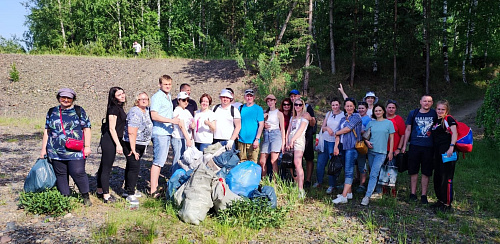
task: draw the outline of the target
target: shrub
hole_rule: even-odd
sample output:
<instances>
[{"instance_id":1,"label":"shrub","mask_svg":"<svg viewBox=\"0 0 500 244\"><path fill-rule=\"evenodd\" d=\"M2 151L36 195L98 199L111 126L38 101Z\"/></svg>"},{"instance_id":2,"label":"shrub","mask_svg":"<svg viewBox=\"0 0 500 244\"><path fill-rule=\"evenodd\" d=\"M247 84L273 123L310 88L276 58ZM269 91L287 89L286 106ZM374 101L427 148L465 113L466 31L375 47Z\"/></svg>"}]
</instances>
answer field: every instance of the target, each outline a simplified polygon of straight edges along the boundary
<instances>
[{"instance_id":1,"label":"shrub","mask_svg":"<svg viewBox=\"0 0 500 244\"><path fill-rule=\"evenodd\" d=\"M484 127L484 134L486 138L495 142L500 147L500 126L497 125L500 123L500 76L498 76L491 81L487 89L484 100L483 104L479 110L477 114L476 122L479 126Z\"/></svg>"},{"instance_id":2,"label":"shrub","mask_svg":"<svg viewBox=\"0 0 500 244\"><path fill-rule=\"evenodd\" d=\"M13 63L11 64L10 79L15 82L19 81L19 72L16 67L15 63Z\"/></svg>"},{"instance_id":3,"label":"shrub","mask_svg":"<svg viewBox=\"0 0 500 244\"><path fill-rule=\"evenodd\" d=\"M76 207L77 198L63 196L56 188L52 188L39 193L25 192L21 192L19 199L19 206L29 212L35 214L46 214L56 216L60 216L70 211Z\"/></svg>"},{"instance_id":4,"label":"shrub","mask_svg":"<svg viewBox=\"0 0 500 244\"><path fill-rule=\"evenodd\" d=\"M281 227L285 221L285 215L288 213L289 209L280 207L275 208L271 208L267 199L257 198L258 199L251 200L247 199L233 202L231 206L228 208L219 212L216 219L223 224L233 226L244 226L255 229L261 229L267 227Z\"/></svg>"}]
</instances>

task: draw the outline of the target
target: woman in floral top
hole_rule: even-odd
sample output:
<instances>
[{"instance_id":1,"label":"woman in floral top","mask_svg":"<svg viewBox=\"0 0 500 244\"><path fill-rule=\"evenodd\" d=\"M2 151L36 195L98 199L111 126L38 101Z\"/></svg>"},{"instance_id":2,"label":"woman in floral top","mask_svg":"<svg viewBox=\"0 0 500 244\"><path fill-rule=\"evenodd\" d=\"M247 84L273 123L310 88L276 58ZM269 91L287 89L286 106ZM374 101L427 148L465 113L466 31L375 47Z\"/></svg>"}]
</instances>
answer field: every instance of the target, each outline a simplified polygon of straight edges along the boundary
<instances>
[{"instance_id":1,"label":"woman in floral top","mask_svg":"<svg viewBox=\"0 0 500 244\"><path fill-rule=\"evenodd\" d=\"M40 154L41 159L47 156L52 164L57 179L56 184L58 189L62 195L69 196L70 192L68 177L68 173L72 177L82 195L85 206L91 206L92 204L89 198L89 182L88 177L85 171L85 157L89 156L91 152L90 148L91 134L91 123L84 109L73 104L76 99L76 93L71 89L67 88L63 88L58 91L57 96L60 105L50 109L46 116L46 120L41 153ZM83 151L75 151L65 148L66 138L72 138L78 140L84 140L84 147Z\"/></svg>"}]
</instances>

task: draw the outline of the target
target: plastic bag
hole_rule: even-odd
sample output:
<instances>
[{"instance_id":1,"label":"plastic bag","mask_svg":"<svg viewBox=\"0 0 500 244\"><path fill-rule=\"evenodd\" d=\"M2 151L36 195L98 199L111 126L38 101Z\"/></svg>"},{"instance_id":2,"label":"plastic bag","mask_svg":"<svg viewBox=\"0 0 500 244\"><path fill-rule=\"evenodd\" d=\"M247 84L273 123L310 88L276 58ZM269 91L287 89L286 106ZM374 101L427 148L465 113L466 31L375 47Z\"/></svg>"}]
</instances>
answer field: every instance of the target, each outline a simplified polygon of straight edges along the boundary
<instances>
[{"instance_id":1,"label":"plastic bag","mask_svg":"<svg viewBox=\"0 0 500 244\"><path fill-rule=\"evenodd\" d=\"M316 138L315 151L319 152L323 152L324 150L324 146L323 133L318 133L320 134L316 134Z\"/></svg>"},{"instance_id":2,"label":"plastic bag","mask_svg":"<svg viewBox=\"0 0 500 244\"><path fill-rule=\"evenodd\" d=\"M264 187L259 186L259 187L251 192L250 191L249 197L250 199L263 198L264 198L269 201L270 205L270 207L275 208L277 207L277 197L275 191L275 189L271 186L262 186Z\"/></svg>"},{"instance_id":3,"label":"plastic bag","mask_svg":"<svg viewBox=\"0 0 500 244\"><path fill-rule=\"evenodd\" d=\"M167 183L167 187L168 191L166 195L167 199L167 200L173 197L173 196L177 189L187 181L192 173L192 170L191 170L187 172L183 169L179 169L174 172L170 178Z\"/></svg>"},{"instance_id":4,"label":"plastic bag","mask_svg":"<svg viewBox=\"0 0 500 244\"><path fill-rule=\"evenodd\" d=\"M199 151L196 147L192 146L193 147L189 147L184 151L183 158L184 162L189 168L190 169L194 169L198 167L202 162L203 164L203 152Z\"/></svg>"},{"instance_id":5,"label":"plastic bag","mask_svg":"<svg viewBox=\"0 0 500 244\"><path fill-rule=\"evenodd\" d=\"M344 159L342 155L335 155L331 157L331 158L328 165L328 172L327 170L328 175L334 176L338 176L341 172L343 167L344 167Z\"/></svg>"},{"instance_id":6,"label":"plastic bag","mask_svg":"<svg viewBox=\"0 0 500 244\"><path fill-rule=\"evenodd\" d=\"M250 192L256 189L259 185L261 178L261 166L251 161L245 161L230 170L226 178L227 182L229 186L230 190L239 195L243 196L248 197Z\"/></svg>"},{"instance_id":7,"label":"plastic bag","mask_svg":"<svg viewBox=\"0 0 500 244\"><path fill-rule=\"evenodd\" d=\"M242 199L243 198L239 196L232 192L229 188L229 187L223 178L219 178L217 183L216 181L216 183L212 185L212 198L214 206L215 211L217 212L225 209L232 204L233 201L238 201Z\"/></svg>"},{"instance_id":8,"label":"plastic bag","mask_svg":"<svg viewBox=\"0 0 500 244\"><path fill-rule=\"evenodd\" d=\"M397 178L398 171L396 166L394 166L395 162L394 158L393 160L382 165L380 170L378 184L386 186L395 186L395 185Z\"/></svg>"},{"instance_id":9,"label":"plastic bag","mask_svg":"<svg viewBox=\"0 0 500 244\"><path fill-rule=\"evenodd\" d=\"M45 157L44 159L39 158L31 169L25 181L24 186L24 192L40 192L46 189L50 188L54 186L56 181L56 177L52 166Z\"/></svg>"}]
</instances>

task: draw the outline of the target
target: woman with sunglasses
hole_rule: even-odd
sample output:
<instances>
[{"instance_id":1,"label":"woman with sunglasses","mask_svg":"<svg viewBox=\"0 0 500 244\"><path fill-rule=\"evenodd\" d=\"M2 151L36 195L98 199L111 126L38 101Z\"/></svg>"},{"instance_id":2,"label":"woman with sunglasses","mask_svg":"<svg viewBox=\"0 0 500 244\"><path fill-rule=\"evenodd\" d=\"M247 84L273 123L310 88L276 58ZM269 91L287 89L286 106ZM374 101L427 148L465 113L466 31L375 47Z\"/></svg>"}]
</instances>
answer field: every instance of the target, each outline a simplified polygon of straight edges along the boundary
<instances>
[{"instance_id":1,"label":"woman with sunglasses","mask_svg":"<svg viewBox=\"0 0 500 244\"><path fill-rule=\"evenodd\" d=\"M294 178L298 185L299 191L299 198L305 198L305 192L303 188L304 182L304 171L302 167L302 159L305 148L306 141L305 136L306 130L309 123L308 118L304 115L308 112L304 109L305 102L300 98L294 100L293 104L294 106L293 110L293 114L291 118L286 138L286 150L294 150L294 162L296 174Z\"/></svg>"},{"instance_id":2,"label":"woman with sunglasses","mask_svg":"<svg viewBox=\"0 0 500 244\"><path fill-rule=\"evenodd\" d=\"M212 99L210 95L204 93L200 98L200 108L195 114L194 118L194 122L196 126L194 130L194 137L195 145L198 150L202 151L213 143L214 132L216 128L216 122L215 113L209 108L212 103Z\"/></svg>"},{"instance_id":3,"label":"woman with sunglasses","mask_svg":"<svg viewBox=\"0 0 500 244\"><path fill-rule=\"evenodd\" d=\"M361 116L356 112L356 101L352 98L345 98L344 105L345 117L341 119L337 130L335 133L336 137L335 140L334 155L339 155L341 149L345 159L345 168L344 166L345 177L344 186L342 194L338 194L337 197L333 201L334 204L347 203L348 199L352 199L352 187L354 167L358 154L355 145L357 141L361 140L362 122ZM342 149L339 148L339 144L342 144Z\"/></svg>"},{"instance_id":4,"label":"woman with sunglasses","mask_svg":"<svg viewBox=\"0 0 500 244\"><path fill-rule=\"evenodd\" d=\"M85 171L85 158L89 156L91 152L90 146L91 140L91 123L84 109L74 104L76 98L76 94L71 88L61 88L58 92L56 97L60 105L50 109L46 116L45 128L42 140L42 146L40 158L48 157L53 167L56 177L56 184L57 188L62 195L67 196L71 194L68 180L70 174L77 186L82 196L85 206L92 206L89 196L89 182L88 177ZM82 151L77 151L66 148L66 138L70 138L84 141L84 147Z\"/></svg>"},{"instance_id":5,"label":"woman with sunglasses","mask_svg":"<svg viewBox=\"0 0 500 244\"><path fill-rule=\"evenodd\" d=\"M103 124L102 135L100 143L102 150L101 162L97 174L97 196L103 199L104 203L112 203L117 200L109 193L109 185L111 170L117 153L119 154L123 154L123 148L124 144L123 139L125 125L127 116L124 110L124 105L126 101L126 96L124 90L120 87L113 87L109 89L106 117L107 122Z\"/></svg>"},{"instance_id":6,"label":"woman with sunglasses","mask_svg":"<svg viewBox=\"0 0 500 244\"><path fill-rule=\"evenodd\" d=\"M264 114L264 118L265 122L264 125L263 140L261 144L260 154L260 158L259 163L262 169L262 177L267 176L267 165L266 165L268 156L270 155L270 162L272 166L273 174L278 175L278 162L279 153L284 150L285 135L286 137L284 126L284 118L283 113L279 111L276 107L276 98L273 94L269 94L265 99L268 107Z\"/></svg>"},{"instance_id":7,"label":"woman with sunglasses","mask_svg":"<svg viewBox=\"0 0 500 244\"><path fill-rule=\"evenodd\" d=\"M123 151L127 161L125 171L125 190L122 196L126 198L127 201L132 202L138 202L137 197L143 196L138 192L136 190L136 185L140 170L140 159L143 155L151 139L153 123L150 117L149 104L149 98L147 93L141 92L136 97L134 105L129 111L127 115L127 122L125 127L123 140L125 144Z\"/></svg>"},{"instance_id":8,"label":"woman with sunglasses","mask_svg":"<svg viewBox=\"0 0 500 244\"><path fill-rule=\"evenodd\" d=\"M366 170L367 172L365 165L366 165L367 155L364 155L358 154L357 161L358 177L360 180L359 186L356 191L359 193L365 192L366 191L366 187L364 186L366 179ZM362 119L362 133L364 133L365 129L368 124L372 119L367 113L368 109L368 103L363 101L362 101L358 103L358 111Z\"/></svg>"},{"instance_id":9,"label":"woman with sunglasses","mask_svg":"<svg viewBox=\"0 0 500 244\"><path fill-rule=\"evenodd\" d=\"M388 161L392 161L393 157L394 134L395 130L392 122L386 119L386 112L384 107L378 103L374 107L374 113L372 116L373 120L369 122L366 129L371 129L371 135L370 139L365 141L369 149L368 154L368 161L370 168L369 182L365 196L361 201L361 205L367 206L376 186L377 186L380 170L386 158ZM387 149L387 145L389 145L389 152Z\"/></svg>"},{"instance_id":10,"label":"woman with sunglasses","mask_svg":"<svg viewBox=\"0 0 500 244\"><path fill-rule=\"evenodd\" d=\"M182 157L183 154L187 147L193 146L192 139L192 129L195 129L194 119L187 107L189 103L189 95L185 92L179 92L178 96L177 94L178 105L173 112L173 118L178 117L180 121L179 124L174 125L174 129L172 133L172 137L171 141L174 155L171 171L172 175L179 167L178 162Z\"/></svg>"},{"instance_id":11,"label":"woman with sunglasses","mask_svg":"<svg viewBox=\"0 0 500 244\"><path fill-rule=\"evenodd\" d=\"M323 152L318 152L317 163L317 182L313 185L313 189L314 188L320 187L323 180L324 175L326 166L328 162L333 154L335 143L335 133L342 118L344 118L344 114L340 108L340 102L338 98L333 98L330 103L331 105L331 111L327 112L325 119L323 122L320 133L323 133L322 137L324 141L324 148ZM328 176L328 180L329 186L325 193L332 194L334 188L336 184L336 176Z\"/></svg>"},{"instance_id":12,"label":"woman with sunglasses","mask_svg":"<svg viewBox=\"0 0 500 244\"><path fill-rule=\"evenodd\" d=\"M285 133L288 129L288 128L291 116L292 116L292 109L293 105L292 102L290 98L284 98L282 102L279 110L283 113L284 119L284 125Z\"/></svg>"}]
</instances>

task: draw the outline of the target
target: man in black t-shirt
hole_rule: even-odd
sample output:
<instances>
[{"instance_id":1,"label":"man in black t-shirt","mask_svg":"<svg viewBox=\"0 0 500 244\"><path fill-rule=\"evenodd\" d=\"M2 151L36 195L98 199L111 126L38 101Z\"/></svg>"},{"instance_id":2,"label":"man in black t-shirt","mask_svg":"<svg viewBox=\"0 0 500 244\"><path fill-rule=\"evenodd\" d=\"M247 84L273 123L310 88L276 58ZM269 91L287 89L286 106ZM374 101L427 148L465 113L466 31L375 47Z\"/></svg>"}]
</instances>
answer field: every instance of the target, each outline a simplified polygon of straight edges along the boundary
<instances>
[{"instance_id":1,"label":"man in black t-shirt","mask_svg":"<svg viewBox=\"0 0 500 244\"><path fill-rule=\"evenodd\" d=\"M182 83L180 87L180 92L186 92L190 97L188 101L188 106L185 108L189 110L193 117L194 117L196 111L198 110L196 101L192 99L191 98L191 88L189 84L185 83ZM178 103L177 99L173 99L172 102L174 110L178 105Z\"/></svg>"}]
</instances>

